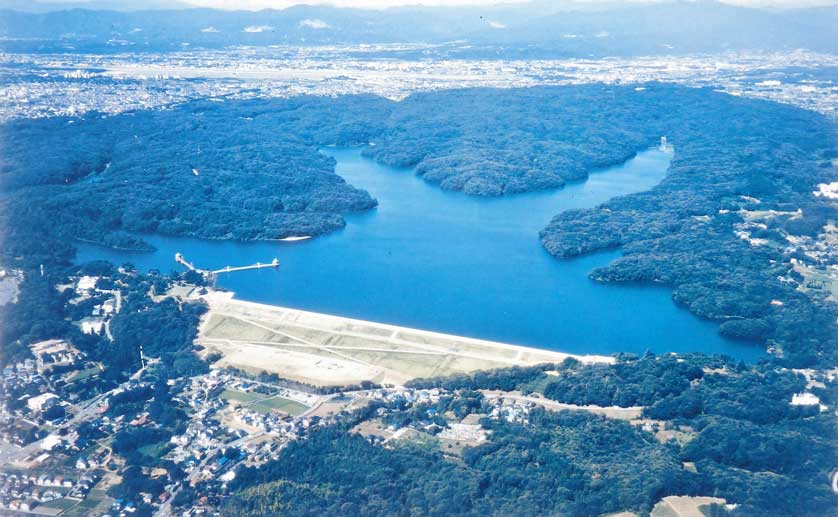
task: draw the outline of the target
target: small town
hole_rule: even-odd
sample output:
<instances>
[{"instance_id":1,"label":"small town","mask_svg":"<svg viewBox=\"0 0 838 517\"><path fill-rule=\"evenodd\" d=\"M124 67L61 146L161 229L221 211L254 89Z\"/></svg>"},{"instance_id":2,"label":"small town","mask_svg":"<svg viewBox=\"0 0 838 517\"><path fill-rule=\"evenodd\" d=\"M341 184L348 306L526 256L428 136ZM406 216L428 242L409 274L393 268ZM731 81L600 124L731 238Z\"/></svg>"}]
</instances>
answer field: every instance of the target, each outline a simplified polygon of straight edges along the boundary
<instances>
[{"instance_id":1,"label":"small town","mask_svg":"<svg viewBox=\"0 0 838 517\"><path fill-rule=\"evenodd\" d=\"M396 422L383 424L396 408L401 412L416 405L434 403L453 394L442 389L378 388L327 394L314 393L242 376L241 372L214 370L207 374L178 380L171 400L189 416L184 429L164 443L152 444L163 459L181 467L185 478L165 484L163 492L154 500L149 493L138 493L139 500L114 499L106 495L107 486L117 481L125 460L115 455L107 439L126 429L153 429L159 426L142 406L134 413L111 414L134 395L151 389L151 385L138 377L89 401L73 404L68 389L31 396L18 410L4 410L3 422L27 427L27 433L14 432L4 424L3 460L14 469L0 473L0 508L38 515L131 515L140 502L153 506L161 516L170 513L170 501L181 491L199 485L213 488L204 494L207 502L219 499L240 466L258 466L277 457L286 444L303 436L309 427L330 425L350 411L375 403L378 407L372 424L360 425L358 431L374 443L384 444L408 438L410 432L435 434L446 443L480 445L487 437L476 419L440 426L432 409L426 413L428 421L415 421L401 428ZM33 362L10 370L4 377L6 389L26 379L28 387L54 385L62 377L39 369ZM532 404L495 398L488 417L524 424ZM37 349L72 355L67 344L58 352L59 344L39 344ZM194 507L192 514L211 513L211 505Z\"/></svg>"},{"instance_id":2,"label":"small town","mask_svg":"<svg viewBox=\"0 0 838 517\"><path fill-rule=\"evenodd\" d=\"M141 357L142 367L128 380L107 391L95 393L96 380L104 368L67 340L53 339L34 343L29 347L32 357L5 367L2 372L2 393L17 395L1 408L2 435L0 458L7 467L0 474L0 513L7 511L37 515L77 515L130 516L142 505L154 508L157 515L170 515L172 501L182 492L201 486L204 504L194 505L188 515L211 514L239 467L256 467L278 458L283 448L313 427L330 425L350 412L373 404L377 405L374 422L382 424L372 431L367 423L357 430L375 444L409 437L409 432L433 433L446 442L477 445L487 439L478 422L455 422L440 426L431 409L426 420L400 426L395 422L383 424L396 409L401 412L418 404L431 404L453 394L441 389L414 389L394 386L342 391L302 388L270 375L255 376L236 369L215 369L200 375L166 381L167 404L185 417L169 438L141 446L142 453L155 455L180 469L182 479L172 479L165 468L152 469L145 473L162 483L162 490L154 498L150 492L138 492L135 499L108 496L108 488L119 483L129 463L117 438L121 432L147 430L152 437L167 425L165 415L152 416L157 361ZM108 326L122 308L121 281L108 278L82 275L57 288L68 297L68 305L78 318L74 323L84 335L99 335L112 341ZM531 404L495 399L489 417L524 423ZM129 273L122 269L119 274L125 279Z\"/></svg>"}]
</instances>

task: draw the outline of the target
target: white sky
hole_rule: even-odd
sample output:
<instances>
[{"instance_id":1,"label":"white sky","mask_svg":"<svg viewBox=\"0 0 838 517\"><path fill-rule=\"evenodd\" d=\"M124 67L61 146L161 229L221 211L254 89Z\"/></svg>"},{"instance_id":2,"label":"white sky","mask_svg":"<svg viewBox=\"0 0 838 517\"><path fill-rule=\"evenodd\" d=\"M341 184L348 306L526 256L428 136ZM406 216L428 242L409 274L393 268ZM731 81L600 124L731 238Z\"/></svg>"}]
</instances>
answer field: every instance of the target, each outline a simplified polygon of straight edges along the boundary
<instances>
[{"instance_id":1,"label":"white sky","mask_svg":"<svg viewBox=\"0 0 838 517\"><path fill-rule=\"evenodd\" d=\"M385 0L246 0L183 0L188 3L201 6L228 9L250 9L283 8L299 4L318 4L335 5L344 7L383 8L404 5L485 5L503 3L515 3L526 2L526 0ZM747 6L801 7L838 4L838 0L720 0L725 3ZM649 0L630 0L623 3L649 3ZM581 2L595 2L608 0L577 0Z\"/></svg>"}]
</instances>

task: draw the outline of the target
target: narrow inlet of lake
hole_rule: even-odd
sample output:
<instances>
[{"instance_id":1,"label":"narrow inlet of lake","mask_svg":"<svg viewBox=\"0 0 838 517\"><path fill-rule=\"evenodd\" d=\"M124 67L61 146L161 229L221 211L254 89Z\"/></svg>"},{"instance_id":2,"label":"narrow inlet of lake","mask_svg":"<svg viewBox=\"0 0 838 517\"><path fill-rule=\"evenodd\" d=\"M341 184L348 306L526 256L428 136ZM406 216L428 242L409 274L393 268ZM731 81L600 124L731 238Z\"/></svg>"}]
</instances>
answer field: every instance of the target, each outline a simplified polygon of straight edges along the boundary
<instances>
[{"instance_id":1,"label":"narrow inlet of lake","mask_svg":"<svg viewBox=\"0 0 838 517\"><path fill-rule=\"evenodd\" d=\"M592 173L588 179L554 191L493 198L480 198L441 189L422 180L412 169L391 168L362 157L360 149L324 149L337 161L336 172L354 186L368 190L380 203L376 209L346 216L347 226L342 230L319 238L291 243L211 241L157 236L143 237L158 249L148 254L119 251L79 244L78 262L102 258L117 264L130 262L141 269L180 270L173 257L178 251L200 268L213 269L279 259L280 268L219 274L218 286L234 291L239 299L578 354L687 352L722 353L751 362L762 355L760 348L725 339L717 333L717 324L701 320L675 304L667 288L631 285L598 284L587 277L588 272L620 256L617 250L569 260L556 260L542 248L537 234L555 215L567 209L593 207L613 197L650 189L664 178L672 155L658 150L647 150L621 165Z\"/></svg>"}]
</instances>

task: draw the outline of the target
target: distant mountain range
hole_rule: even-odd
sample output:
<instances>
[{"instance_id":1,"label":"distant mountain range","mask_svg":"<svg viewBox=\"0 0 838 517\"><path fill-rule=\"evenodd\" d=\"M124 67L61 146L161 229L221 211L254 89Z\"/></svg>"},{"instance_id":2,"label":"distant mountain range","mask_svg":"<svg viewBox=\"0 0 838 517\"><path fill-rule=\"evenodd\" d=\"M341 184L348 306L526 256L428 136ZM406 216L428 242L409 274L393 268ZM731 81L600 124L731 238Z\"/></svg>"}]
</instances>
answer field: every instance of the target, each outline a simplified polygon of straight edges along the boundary
<instances>
[{"instance_id":1,"label":"distant mountain range","mask_svg":"<svg viewBox=\"0 0 838 517\"><path fill-rule=\"evenodd\" d=\"M546 56L590 56L693 53L738 50L786 50L800 48L825 52L838 52L835 29L838 25L838 7L778 10L745 8L707 1L642 4L594 4L586 6L565 2L538 1L526 4L479 7L404 7L381 10L350 9L325 6L297 6L281 10L227 11L208 9L152 9L170 3L155 1L145 4L149 9L134 11L76 9L53 11L57 4L34 4L17 0L2 0L0 12L0 48L8 51L21 50L165 50L189 47L217 48L232 45L301 45L388 43L439 43L457 41L502 52L510 49ZM129 7L137 4L99 1L88 5ZM33 8L50 12L30 12Z\"/></svg>"}]
</instances>

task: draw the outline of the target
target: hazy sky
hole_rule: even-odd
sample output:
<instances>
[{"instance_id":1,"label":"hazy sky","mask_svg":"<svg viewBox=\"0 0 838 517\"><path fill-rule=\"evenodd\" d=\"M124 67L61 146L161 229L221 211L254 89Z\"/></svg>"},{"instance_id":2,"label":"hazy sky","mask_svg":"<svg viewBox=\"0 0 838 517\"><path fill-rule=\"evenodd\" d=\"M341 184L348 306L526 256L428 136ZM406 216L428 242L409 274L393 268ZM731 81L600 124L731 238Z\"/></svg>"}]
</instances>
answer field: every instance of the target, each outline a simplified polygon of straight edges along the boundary
<instances>
[{"instance_id":1,"label":"hazy sky","mask_svg":"<svg viewBox=\"0 0 838 517\"><path fill-rule=\"evenodd\" d=\"M298 4L326 4L350 7L382 8L401 5L485 5L489 4L527 2L526 0L377 0L238 0L184 0L192 4L210 7L233 9L249 9L282 8ZM747 6L806 7L804 6L833 5L838 4L838 0L720 0L726 3ZM632 0L624 3L649 3L649 0ZM583 2L613 1L611 0L577 0Z\"/></svg>"}]
</instances>

